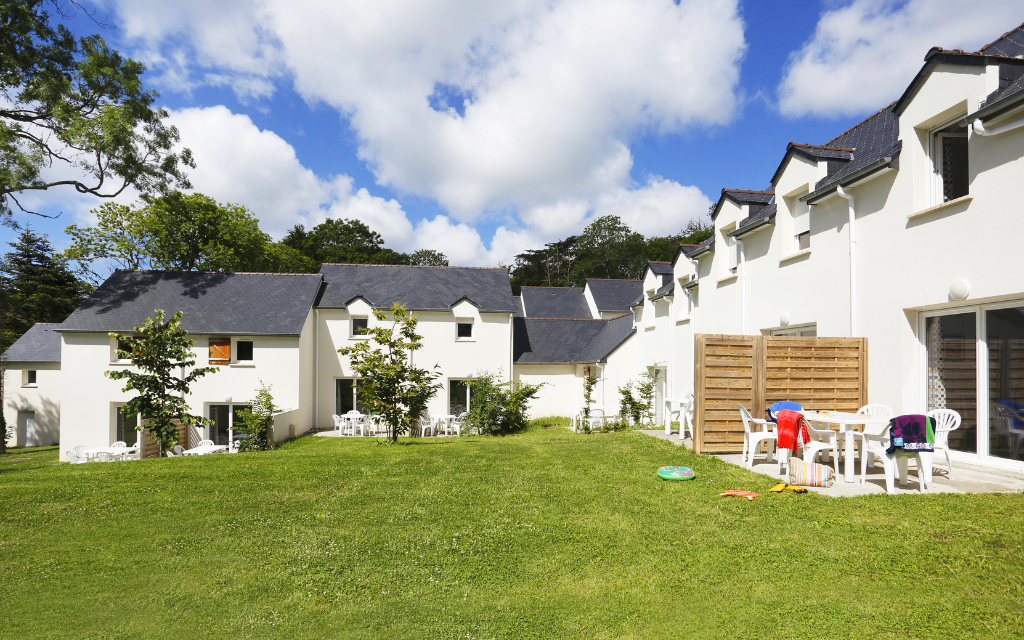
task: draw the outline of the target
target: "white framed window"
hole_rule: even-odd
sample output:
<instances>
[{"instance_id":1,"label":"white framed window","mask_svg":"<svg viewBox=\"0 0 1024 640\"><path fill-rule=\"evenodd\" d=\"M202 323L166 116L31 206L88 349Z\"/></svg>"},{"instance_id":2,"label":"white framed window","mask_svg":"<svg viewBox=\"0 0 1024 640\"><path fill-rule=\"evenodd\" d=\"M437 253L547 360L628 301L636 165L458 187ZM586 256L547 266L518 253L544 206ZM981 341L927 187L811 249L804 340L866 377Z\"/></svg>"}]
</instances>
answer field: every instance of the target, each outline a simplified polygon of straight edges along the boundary
<instances>
[{"instance_id":1,"label":"white framed window","mask_svg":"<svg viewBox=\"0 0 1024 640\"><path fill-rule=\"evenodd\" d=\"M112 436L114 441L121 441L126 443L129 447L134 446L138 443L139 435L138 427L140 423L140 416L137 414L124 414L122 410L126 403L112 403Z\"/></svg>"},{"instance_id":2,"label":"white framed window","mask_svg":"<svg viewBox=\"0 0 1024 640\"><path fill-rule=\"evenodd\" d=\"M770 330L769 335L774 336L801 337L817 337L817 332L816 323L806 324Z\"/></svg>"},{"instance_id":3,"label":"white framed window","mask_svg":"<svg viewBox=\"0 0 1024 640\"><path fill-rule=\"evenodd\" d=\"M111 357L110 362L120 364L129 364L132 362L132 358L122 356L120 352L130 352L133 350L125 340L121 340L116 338L111 338Z\"/></svg>"},{"instance_id":4,"label":"white framed window","mask_svg":"<svg viewBox=\"0 0 1024 640\"><path fill-rule=\"evenodd\" d=\"M449 414L454 415L458 415L470 409L473 395L473 388L468 379L449 379Z\"/></svg>"},{"instance_id":5,"label":"white framed window","mask_svg":"<svg viewBox=\"0 0 1024 640\"><path fill-rule=\"evenodd\" d=\"M456 322L456 341L471 341L475 339L474 330L474 324L472 319L466 318L459 318Z\"/></svg>"},{"instance_id":6,"label":"white framed window","mask_svg":"<svg viewBox=\"0 0 1024 640\"><path fill-rule=\"evenodd\" d=\"M948 435L948 447L961 459L973 459L1008 468L1024 469L1024 395L1024 390L1018 382L1016 373L1024 362L1024 299L1014 301L965 306L920 314L922 408L926 411L937 409L952 409L961 415L961 427Z\"/></svg>"},{"instance_id":7,"label":"white framed window","mask_svg":"<svg viewBox=\"0 0 1024 640\"><path fill-rule=\"evenodd\" d=\"M25 370L23 377L23 387L33 387L37 386L37 370Z\"/></svg>"},{"instance_id":8,"label":"white framed window","mask_svg":"<svg viewBox=\"0 0 1024 640\"><path fill-rule=\"evenodd\" d=\"M366 331L369 327L367 316L352 316L350 324L350 337L355 338L367 338Z\"/></svg>"},{"instance_id":9,"label":"white framed window","mask_svg":"<svg viewBox=\"0 0 1024 640\"><path fill-rule=\"evenodd\" d=\"M235 362L241 364L252 364L254 360L254 341L250 338L238 338L235 342L235 347L234 352L235 358Z\"/></svg>"},{"instance_id":10,"label":"white framed window","mask_svg":"<svg viewBox=\"0 0 1024 640\"><path fill-rule=\"evenodd\" d=\"M932 170L930 190L931 194L930 205L934 206L969 195L968 135L964 132L951 131L950 121L947 121L929 133L929 156L931 160ZM959 120L964 114L960 114L952 120Z\"/></svg>"},{"instance_id":11,"label":"white framed window","mask_svg":"<svg viewBox=\"0 0 1024 640\"><path fill-rule=\"evenodd\" d=\"M799 198L793 198L793 224L794 244L793 248L794 252L805 250L810 248L810 234L809 230L810 212L810 206L805 202L800 201Z\"/></svg>"},{"instance_id":12,"label":"white framed window","mask_svg":"<svg viewBox=\"0 0 1024 640\"><path fill-rule=\"evenodd\" d=\"M343 415L354 409L365 414L365 406L361 403L357 392L363 383L361 379L351 378L337 378L335 384L336 388L335 401L336 399L335 415Z\"/></svg>"}]
</instances>

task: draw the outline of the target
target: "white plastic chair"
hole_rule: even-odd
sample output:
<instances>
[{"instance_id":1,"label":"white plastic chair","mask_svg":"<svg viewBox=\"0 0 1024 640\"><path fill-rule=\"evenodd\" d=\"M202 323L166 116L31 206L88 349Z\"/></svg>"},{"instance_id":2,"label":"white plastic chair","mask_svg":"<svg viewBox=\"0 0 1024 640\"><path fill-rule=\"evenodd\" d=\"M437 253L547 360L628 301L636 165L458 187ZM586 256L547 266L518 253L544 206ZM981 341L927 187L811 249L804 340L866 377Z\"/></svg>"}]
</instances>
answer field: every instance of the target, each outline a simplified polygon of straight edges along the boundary
<instances>
[{"instance_id":1,"label":"white plastic chair","mask_svg":"<svg viewBox=\"0 0 1024 640\"><path fill-rule=\"evenodd\" d=\"M881 404L870 404L862 407L857 411L857 415L864 415L879 419L890 420L894 417L894 412L892 408L887 405ZM853 437L861 458L862 476L865 474L863 470L865 459L868 467L874 467L874 454L867 456L865 453L865 445L862 432L853 431ZM869 432L877 435L881 433L886 426L883 422L874 424L865 424L864 432Z\"/></svg>"},{"instance_id":2,"label":"white plastic chair","mask_svg":"<svg viewBox=\"0 0 1024 640\"><path fill-rule=\"evenodd\" d=\"M116 441L110 446L115 449L123 450L127 448L126 442L122 441ZM127 455L127 451L120 451L112 454L112 456L119 460L125 460Z\"/></svg>"},{"instance_id":3,"label":"white plastic chair","mask_svg":"<svg viewBox=\"0 0 1024 640\"><path fill-rule=\"evenodd\" d=\"M85 446L80 445L74 447L72 451L76 456L77 462L73 462L76 464L83 464L89 462L89 458L85 452Z\"/></svg>"},{"instance_id":4,"label":"white plastic chair","mask_svg":"<svg viewBox=\"0 0 1024 640\"><path fill-rule=\"evenodd\" d=\"M812 463L816 455L823 451L831 450L832 460L835 474L838 478L839 473L838 464L839 457L838 448L838 433L828 428L821 430L814 428L808 421L807 429L811 441L803 444L803 458L805 463ZM798 441L801 439L798 434Z\"/></svg>"},{"instance_id":5,"label":"white plastic chair","mask_svg":"<svg viewBox=\"0 0 1024 640\"><path fill-rule=\"evenodd\" d=\"M351 410L342 417L346 423L346 427L350 430L352 436L356 436L357 426L360 427L360 433L365 435L365 426L363 422L364 415L357 410Z\"/></svg>"},{"instance_id":6,"label":"white plastic chair","mask_svg":"<svg viewBox=\"0 0 1024 640\"><path fill-rule=\"evenodd\" d=\"M180 456L184 453L184 448L181 444L176 444L172 449L176 456ZM212 441L208 440L203 440L205 441L201 441L199 446L203 446L204 442L212 445Z\"/></svg>"},{"instance_id":7,"label":"white plastic chair","mask_svg":"<svg viewBox=\"0 0 1024 640\"><path fill-rule=\"evenodd\" d=\"M70 464L80 464L88 461L84 459L79 459L79 456L72 450L66 451L66 455Z\"/></svg>"},{"instance_id":8,"label":"white plastic chair","mask_svg":"<svg viewBox=\"0 0 1024 640\"><path fill-rule=\"evenodd\" d=\"M111 459L111 455L106 452L99 452L96 457L98 462L109 462Z\"/></svg>"},{"instance_id":9,"label":"white plastic chair","mask_svg":"<svg viewBox=\"0 0 1024 640\"><path fill-rule=\"evenodd\" d=\"M753 418L745 407L740 404L739 409L744 429L742 455L741 462L746 465L748 469L752 469L754 453L762 442L768 442L767 462L772 462L773 456L772 450L778 438L777 430L769 428L775 424L766 420ZM780 449L779 463L780 473L785 463ZM751 428L751 424L759 425L760 429L756 432Z\"/></svg>"},{"instance_id":10,"label":"white plastic chair","mask_svg":"<svg viewBox=\"0 0 1024 640\"><path fill-rule=\"evenodd\" d=\"M342 427L343 429L344 420L341 416L336 414L332 414L332 416L335 428L338 432L339 435L341 435Z\"/></svg>"},{"instance_id":11,"label":"white plastic chair","mask_svg":"<svg viewBox=\"0 0 1024 640\"><path fill-rule=\"evenodd\" d=\"M570 406L569 409L570 423L568 428L573 431L578 433L579 429L579 420L581 412L581 408L578 406Z\"/></svg>"},{"instance_id":12,"label":"white plastic chair","mask_svg":"<svg viewBox=\"0 0 1024 640\"><path fill-rule=\"evenodd\" d=\"M962 419L959 413L950 409L936 409L926 413L926 416L933 418L935 422L935 452L943 451L947 461L949 480L953 481L953 474L948 441L949 433L959 428Z\"/></svg>"},{"instance_id":13,"label":"white plastic chair","mask_svg":"<svg viewBox=\"0 0 1024 640\"><path fill-rule=\"evenodd\" d=\"M419 419L420 433L420 437L427 437L427 432L430 432L431 436L435 435L433 421L429 414L427 415L421 415Z\"/></svg>"},{"instance_id":14,"label":"white plastic chair","mask_svg":"<svg viewBox=\"0 0 1024 640\"><path fill-rule=\"evenodd\" d=\"M466 412L463 412L458 415L452 420L452 427L454 428L457 437L461 437L461 433L465 426Z\"/></svg>"},{"instance_id":15,"label":"white plastic chair","mask_svg":"<svg viewBox=\"0 0 1024 640\"><path fill-rule=\"evenodd\" d=\"M199 442L198 447L209 446L214 446L214 442L209 439L204 439ZM175 445L175 449L180 449L182 445ZM180 455L180 450L179 453Z\"/></svg>"},{"instance_id":16,"label":"white plastic chair","mask_svg":"<svg viewBox=\"0 0 1024 640\"><path fill-rule=\"evenodd\" d=\"M170 458L177 457L181 454L176 455L172 450L166 450L165 453L166 457Z\"/></svg>"},{"instance_id":17,"label":"white plastic chair","mask_svg":"<svg viewBox=\"0 0 1024 640\"><path fill-rule=\"evenodd\" d=\"M590 417L585 419L584 424L592 431L599 430L598 425L602 431L605 423L605 411L603 407L592 407L590 410Z\"/></svg>"},{"instance_id":18,"label":"white plastic chair","mask_svg":"<svg viewBox=\"0 0 1024 640\"><path fill-rule=\"evenodd\" d=\"M932 452L904 453L897 451L892 454L886 454L890 438L891 423L882 424L880 433L874 433L878 426L870 431L865 431L862 438L865 448L861 463L861 484L865 482L867 459L877 454L883 463L886 486L886 491L890 494L894 492L895 478L898 472L901 486L906 486L908 478L908 462L911 457L917 458L917 465L919 490L923 492L930 481L930 470L932 459Z\"/></svg>"}]
</instances>

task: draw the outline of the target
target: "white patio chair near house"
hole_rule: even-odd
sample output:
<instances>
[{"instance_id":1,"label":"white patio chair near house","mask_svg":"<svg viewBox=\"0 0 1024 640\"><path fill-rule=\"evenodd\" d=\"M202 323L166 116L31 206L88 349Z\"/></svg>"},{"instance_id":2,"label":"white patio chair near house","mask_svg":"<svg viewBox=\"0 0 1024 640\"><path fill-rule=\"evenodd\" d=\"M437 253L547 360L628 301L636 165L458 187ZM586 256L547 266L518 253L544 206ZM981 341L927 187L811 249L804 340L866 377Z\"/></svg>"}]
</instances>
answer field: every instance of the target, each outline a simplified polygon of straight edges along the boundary
<instances>
[{"instance_id":1,"label":"white patio chair near house","mask_svg":"<svg viewBox=\"0 0 1024 640\"><path fill-rule=\"evenodd\" d=\"M173 450L168 450L165 452L165 456L169 458L178 457L181 455L179 454L175 454Z\"/></svg>"},{"instance_id":2,"label":"white patio chair near house","mask_svg":"<svg viewBox=\"0 0 1024 640\"><path fill-rule=\"evenodd\" d=\"M606 422L606 415L603 407L590 407L590 417L585 419L585 424L592 432L595 431L603 430Z\"/></svg>"},{"instance_id":3,"label":"white patio chair near house","mask_svg":"<svg viewBox=\"0 0 1024 640\"><path fill-rule=\"evenodd\" d=\"M876 423L874 424L866 424L862 432L853 431L853 438L861 459L861 465L863 470L866 459L867 467L873 467L874 463L874 454L869 456L865 454L865 447L863 437L864 432L872 433L876 435L882 432L885 427L885 423ZM862 407L857 411L857 415L865 415L870 417L888 421L894 417L894 412L892 408L887 405L881 404L870 404Z\"/></svg>"},{"instance_id":4,"label":"white patio chair near house","mask_svg":"<svg viewBox=\"0 0 1024 640\"><path fill-rule=\"evenodd\" d=\"M753 418L745 407L740 404L739 409L744 429L741 462L746 465L748 469L752 469L755 452L762 442L768 442L767 462L772 462L772 450L778 438L777 430L770 429L775 424L766 420ZM783 457L780 451L779 461L780 473L784 464ZM760 428L755 431L751 425L756 425Z\"/></svg>"},{"instance_id":5,"label":"white patio chair near house","mask_svg":"<svg viewBox=\"0 0 1024 640\"><path fill-rule=\"evenodd\" d=\"M99 462L107 462L111 461L111 455L106 452L101 452L96 455L96 460Z\"/></svg>"},{"instance_id":6,"label":"white patio chair near house","mask_svg":"<svg viewBox=\"0 0 1024 640\"><path fill-rule=\"evenodd\" d=\"M861 483L865 483L867 461L868 457L876 455L881 459L883 466L887 493L894 493L895 477L899 477L901 486L906 486L908 479L908 463L910 458L916 458L919 490L924 492L931 480L932 452L925 452L909 453L898 450L892 454L886 453L890 439L891 423L884 423L879 433L872 433L877 427L869 431L864 431L862 440L865 446L865 453L861 463Z\"/></svg>"},{"instance_id":7,"label":"white patio chair near house","mask_svg":"<svg viewBox=\"0 0 1024 640\"><path fill-rule=\"evenodd\" d=\"M805 463L812 463L817 454L823 452L830 452L836 477L839 476L838 462L839 458L838 447L838 432L828 429L816 429L812 424L808 423L807 428L810 441L803 444L803 458Z\"/></svg>"},{"instance_id":8,"label":"white patio chair near house","mask_svg":"<svg viewBox=\"0 0 1024 640\"><path fill-rule=\"evenodd\" d=\"M76 460L75 464L81 464L89 462L89 458L85 452L86 448L85 446L79 445L80 446L75 446L72 450L76 457Z\"/></svg>"},{"instance_id":9,"label":"white patio chair near house","mask_svg":"<svg viewBox=\"0 0 1024 640\"><path fill-rule=\"evenodd\" d=\"M340 436L343 428L344 422L343 417L337 414L332 414L332 417L335 429L336 429Z\"/></svg>"},{"instance_id":10,"label":"white patio chair near house","mask_svg":"<svg viewBox=\"0 0 1024 640\"><path fill-rule=\"evenodd\" d=\"M452 426L455 431L457 436L460 436L463 431L465 427L465 423L467 415L467 412L463 412L453 418L452 422Z\"/></svg>"},{"instance_id":11,"label":"white patio chair near house","mask_svg":"<svg viewBox=\"0 0 1024 640\"><path fill-rule=\"evenodd\" d=\"M428 431L432 437L434 434L434 426L430 414L420 415L419 422L420 437L427 437Z\"/></svg>"},{"instance_id":12,"label":"white patio chair near house","mask_svg":"<svg viewBox=\"0 0 1024 640\"><path fill-rule=\"evenodd\" d=\"M197 447L210 446L214 446L214 442L209 439L205 439L200 441ZM182 449L181 445L175 445L175 450L178 450L180 456L180 450Z\"/></svg>"},{"instance_id":13,"label":"white patio chair near house","mask_svg":"<svg viewBox=\"0 0 1024 640\"><path fill-rule=\"evenodd\" d=\"M78 455L72 450L66 451L66 454L69 464L81 464L87 462L87 460L83 458L80 459Z\"/></svg>"},{"instance_id":14,"label":"white patio chair near house","mask_svg":"<svg viewBox=\"0 0 1024 640\"><path fill-rule=\"evenodd\" d=\"M177 456L182 456L185 449L181 444L176 444L172 449L173 453ZM201 442L199 446L203 446L204 442L208 443L212 446L212 440L205 440Z\"/></svg>"},{"instance_id":15,"label":"white patio chair near house","mask_svg":"<svg viewBox=\"0 0 1024 640\"><path fill-rule=\"evenodd\" d=\"M346 423L346 428L352 436L356 436L357 432L361 435L365 434L364 415L357 410L351 410L342 416Z\"/></svg>"},{"instance_id":16,"label":"white patio chair near house","mask_svg":"<svg viewBox=\"0 0 1024 640\"><path fill-rule=\"evenodd\" d=\"M948 441L949 433L959 428L961 424L961 415L954 410L948 409L935 409L924 414L935 421L935 444L934 449L937 454L941 450L945 455L947 462L949 480L953 481L953 474Z\"/></svg>"},{"instance_id":17,"label":"white patio chair near house","mask_svg":"<svg viewBox=\"0 0 1024 640\"><path fill-rule=\"evenodd\" d=\"M125 460L127 455L127 446L126 442L122 441L116 441L111 445L112 449L121 450L111 454L114 459L119 460Z\"/></svg>"},{"instance_id":18,"label":"white patio chair near house","mask_svg":"<svg viewBox=\"0 0 1024 640\"><path fill-rule=\"evenodd\" d=\"M581 412L581 408L578 406L570 406L568 410L570 418L569 429L575 432L579 433L579 420Z\"/></svg>"}]
</instances>

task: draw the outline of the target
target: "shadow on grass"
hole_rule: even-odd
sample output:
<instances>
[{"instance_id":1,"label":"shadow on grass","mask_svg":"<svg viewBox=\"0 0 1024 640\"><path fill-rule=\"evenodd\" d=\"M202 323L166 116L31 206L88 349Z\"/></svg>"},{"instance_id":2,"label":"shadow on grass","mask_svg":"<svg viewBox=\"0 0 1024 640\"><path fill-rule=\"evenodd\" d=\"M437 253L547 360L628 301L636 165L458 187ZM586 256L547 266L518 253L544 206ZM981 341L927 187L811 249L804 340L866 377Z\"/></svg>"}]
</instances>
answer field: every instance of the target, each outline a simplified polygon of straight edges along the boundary
<instances>
[{"instance_id":1,"label":"shadow on grass","mask_svg":"<svg viewBox=\"0 0 1024 640\"><path fill-rule=\"evenodd\" d=\"M41 468L58 463L59 451L59 446L46 446L48 447L16 448L8 448L6 453L0 456L0 474Z\"/></svg>"}]
</instances>

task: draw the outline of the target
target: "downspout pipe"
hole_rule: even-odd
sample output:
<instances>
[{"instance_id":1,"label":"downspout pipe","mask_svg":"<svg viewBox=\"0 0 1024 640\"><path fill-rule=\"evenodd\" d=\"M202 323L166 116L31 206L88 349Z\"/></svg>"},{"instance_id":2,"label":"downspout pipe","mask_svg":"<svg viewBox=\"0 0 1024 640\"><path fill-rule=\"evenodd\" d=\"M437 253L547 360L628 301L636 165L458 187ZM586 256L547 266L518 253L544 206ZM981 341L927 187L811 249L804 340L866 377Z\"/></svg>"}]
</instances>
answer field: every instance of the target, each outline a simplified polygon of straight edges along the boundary
<instances>
[{"instance_id":1,"label":"downspout pipe","mask_svg":"<svg viewBox=\"0 0 1024 640\"><path fill-rule=\"evenodd\" d=\"M985 136L993 136L1024 126L1024 119L1020 119L1016 121L997 127L988 130L981 119L975 119L972 126L973 132L978 135Z\"/></svg>"},{"instance_id":2,"label":"downspout pipe","mask_svg":"<svg viewBox=\"0 0 1024 640\"><path fill-rule=\"evenodd\" d=\"M319 307L315 311L314 354L314 430L319 431L319 367L318 363L320 346L319 339Z\"/></svg>"},{"instance_id":3,"label":"downspout pipe","mask_svg":"<svg viewBox=\"0 0 1024 640\"><path fill-rule=\"evenodd\" d=\"M674 314L675 296L673 296L672 302L666 304L669 304L668 317L667 355L666 359L665 392L662 399L663 409L663 415L665 423L665 436L671 435L671 424L669 406L669 399L671 396L671 384L673 368L672 365L672 335L675 330ZM677 281L675 287L679 286Z\"/></svg>"},{"instance_id":4,"label":"downspout pipe","mask_svg":"<svg viewBox=\"0 0 1024 640\"><path fill-rule=\"evenodd\" d=\"M737 238L736 242L738 246L739 270L739 275L741 294L741 334L746 336L747 330L746 287L745 256L745 246L743 240Z\"/></svg>"},{"instance_id":5,"label":"downspout pipe","mask_svg":"<svg viewBox=\"0 0 1024 640\"><path fill-rule=\"evenodd\" d=\"M856 310L857 306L856 271L856 219L855 200L853 195L845 191L842 186L838 186L837 190L837 194L847 200L848 204L849 222L849 245L850 267L850 283L849 287L850 295L850 337L857 337L857 327L856 322L857 314Z\"/></svg>"}]
</instances>

